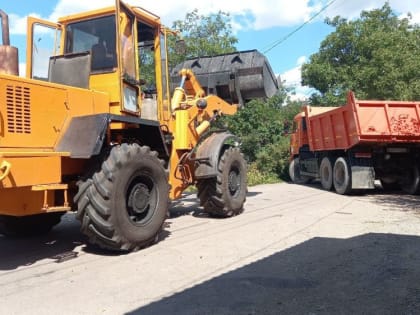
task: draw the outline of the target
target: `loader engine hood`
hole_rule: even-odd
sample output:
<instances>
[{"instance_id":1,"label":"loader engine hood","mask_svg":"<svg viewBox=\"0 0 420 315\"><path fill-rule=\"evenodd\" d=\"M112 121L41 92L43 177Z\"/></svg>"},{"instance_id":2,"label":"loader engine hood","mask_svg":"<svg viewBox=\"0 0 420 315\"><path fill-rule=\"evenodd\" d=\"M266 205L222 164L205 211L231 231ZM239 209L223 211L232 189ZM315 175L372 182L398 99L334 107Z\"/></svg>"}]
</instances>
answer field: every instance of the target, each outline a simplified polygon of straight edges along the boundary
<instances>
[{"instance_id":1,"label":"loader engine hood","mask_svg":"<svg viewBox=\"0 0 420 315\"><path fill-rule=\"evenodd\" d=\"M185 61L175 66L171 73L171 84L172 90L178 86L180 81L179 73L181 69L191 69L200 83L207 95L212 94L217 96L230 103L235 103L242 105L253 99L262 98L269 98L276 94L278 90L278 79L274 74L265 56L256 50L249 50L213 56L192 58Z\"/></svg>"}]
</instances>

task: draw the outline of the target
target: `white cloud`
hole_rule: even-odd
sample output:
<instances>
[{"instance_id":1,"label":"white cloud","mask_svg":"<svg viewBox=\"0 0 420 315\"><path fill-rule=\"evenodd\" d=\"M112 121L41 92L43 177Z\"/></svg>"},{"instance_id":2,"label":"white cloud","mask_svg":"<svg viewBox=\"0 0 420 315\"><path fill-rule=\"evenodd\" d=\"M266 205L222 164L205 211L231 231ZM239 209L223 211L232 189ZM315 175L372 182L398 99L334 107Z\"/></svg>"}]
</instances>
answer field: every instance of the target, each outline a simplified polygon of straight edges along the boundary
<instances>
[{"instance_id":1,"label":"white cloud","mask_svg":"<svg viewBox=\"0 0 420 315\"><path fill-rule=\"evenodd\" d=\"M385 0L354 0L350 1L342 0L338 0L334 3L325 11L324 16L333 17L339 15L345 18L350 19L356 18L360 16L361 11L365 10L370 10L380 8L385 4ZM413 14L413 22L419 22L420 18L420 1L404 0L388 0L391 7L398 14L405 14L409 12ZM326 0L322 0L324 6L328 1Z\"/></svg>"},{"instance_id":2,"label":"white cloud","mask_svg":"<svg viewBox=\"0 0 420 315\"><path fill-rule=\"evenodd\" d=\"M283 82L284 81L286 86L291 87L296 87L301 85L301 68L303 64L307 61L307 57L306 56L303 56L299 57L296 63L296 67L293 68L281 74L281 78Z\"/></svg>"},{"instance_id":3,"label":"white cloud","mask_svg":"<svg viewBox=\"0 0 420 315\"><path fill-rule=\"evenodd\" d=\"M297 100L304 101L308 99L310 95L314 92L314 89L302 86L301 83L301 68L303 64L307 61L307 56L302 56L297 59L296 66L280 75L282 81L285 87L293 89L293 93L289 94L291 100Z\"/></svg>"},{"instance_id":4,"label":"white cloud","mask_svg":"<svg viewBox=\"0 0 420 315\"><path fill-rule=\"evenodd\" d=\"M412 13L412 21L415 23L420 24L420 9L418 12Z\"/></svg>"},{"instance_id":5,"label":"white cloud","mask_svg":"<svg viewBox=\"0 0 420 315\"><path fill-rule=\"evenodd\" d=\"M289 70L288 70L282 74L280 76L286 87L294 87L300 84L301 80L301 66L297 66L293 68Z\"/></svg>"},{"instance_id":6,"label":"white cloud","mask_svg":"<svg viewBox=\"0 0 420 315\"><path fill-rule=\"evenodd\" d=\"M19 17L18 15L14 14L9 14L9 20L10 34L17 35L25 35L27 32L27 17ZM40 18L39 14L33 13L29 14L34 17Z\"/></svg>"},{"instance_id":7,"label":"white cloud","mask_svg":"<svg viewBox=\"0 0 420 315\"><path fill-rule=\"evenodd\" d=\"M19 76L21 77L25 77L26 75L26 63L19 63Z\"/></svg>"},{"instance_id":8,"label":"white cloud","mask_svg":"<svg viewBox=\"0 0 420 315\"><path fill-rule=\"evenodd\" d=\"M47 18L52 21L57 21L59 17L62 17L68 15L85 11L93 10L109 6L111 6L116 2L113 0L87 0L89 1L83 0L59 0L51 15Z\"/></svg>"},{"instance_id":9,"label":"white cloud","mask_svg":"<svg viewBox=\"0 0 420 315\"><path fill-rule=\"evenodd\" d=\"M131 5L143 7L161 17L164 24L171 27L173 20L185 19L185 14L197 8L201 14L215 13L220 10L230 13L233 19L233 26L235 30L244 29L262 29L279 26L296 26L306 21L328 3L329 0L258 0L241 0L239 5L237 1L216 0L210 1L185 0L180 2L166 0L145 2L138 0L127 0ZM383 6L385 0L336 0L324 13L320 18L339 16L352 19L359 16L362 10L369 10ZM59 0L52 13L46 19L56 21L59 17L71 14L113 5L116 1L112 0ZM420 1L402 0L389 0L391 7L399 14L412 13L414 22L420 22ZM26 34L26 17L21 17L11 14L11 34Z\"/></svg>"},{"instance_id":10,"label":"white cloud","mask_svg":"<svg viewBox=\"0 0 420 315\"><path fill-rule=\"evenodd\" d=\"M409 18L413 24L419 24L420 26L420 11L416 13L410 13L411 17L410 17L408 13L401 14L399 17L400 18Z\"/></svg>"},{"instance_id":11,"label":"white cloud","mask_svg":"<svg viewBox=\"0 0 420 315\"><path fill-rule=\"evenodd\" d=\"M258 1L250 0L242 0L240 5L234 1L219 0L198 2L194 0L185 0L181 2L176 2L167 0L163 1L144 2L137 0L128 0L127 2L134 6L140 6L156 14L161 17L164 24L171 26L174 20L185 19L185 14L192 11L197 8L201 14L216 13L221 10L231 14L234 29L261 29L278 26L286 26L295 25L304 21L313 13L314 7L309 6L309 0L296 0L292 2L288 0L262 0ZM100 8L113 5L115 0L59 0L53 11L49 16L44 18L51 21L55 21L60 17L76 13ZM16 15L11 15L12 26L11 31L12 34L24 34L26 31L26 17L20 17Z\"/></svg>"}]
</instances>

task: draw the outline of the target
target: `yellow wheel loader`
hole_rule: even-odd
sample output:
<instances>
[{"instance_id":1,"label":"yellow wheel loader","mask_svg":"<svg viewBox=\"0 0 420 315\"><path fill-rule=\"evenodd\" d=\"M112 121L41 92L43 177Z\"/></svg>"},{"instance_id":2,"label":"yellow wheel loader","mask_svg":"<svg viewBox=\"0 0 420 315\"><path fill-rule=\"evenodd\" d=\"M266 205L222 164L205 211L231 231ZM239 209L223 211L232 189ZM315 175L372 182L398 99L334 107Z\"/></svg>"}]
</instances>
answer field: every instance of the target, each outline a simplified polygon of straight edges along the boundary
<instances>
[{"instance_id":1,"label":"yellow wheel loader","mask_svg":"<svg viewBox=\"0 0 420 315\"><path fill-rule=\"evenodd\" d=\"M115 6L63 17L55 23L29 17L27 33L26 78L18 76L18 52L9 44L7 15L1 12L3 40L0 53L0 233L6 235L30 235L48 232L66 211L74 211L81 224L81 230L91 242L105 249L133 251L156 242L167 215L170 201L180 197L187 186L196 185L201 204L208 214L226 217L237 215L242 211L246 196L246 164L238 146L239 140L227 131L209 132L210 123L222 115L232 115L237 111L237 107L203 86L190 69L177 69L179 79L171 97L170 77L167 60L166 37L171 32L161 25L159 17L141 8L127 5L117 0ZM246 71L238 68L227 75L229 82L211 87L227 93L231 90L237 102ZM264 67L248 69L257 87L267 67L264 58Z\"/></svg>"}]
</instances>

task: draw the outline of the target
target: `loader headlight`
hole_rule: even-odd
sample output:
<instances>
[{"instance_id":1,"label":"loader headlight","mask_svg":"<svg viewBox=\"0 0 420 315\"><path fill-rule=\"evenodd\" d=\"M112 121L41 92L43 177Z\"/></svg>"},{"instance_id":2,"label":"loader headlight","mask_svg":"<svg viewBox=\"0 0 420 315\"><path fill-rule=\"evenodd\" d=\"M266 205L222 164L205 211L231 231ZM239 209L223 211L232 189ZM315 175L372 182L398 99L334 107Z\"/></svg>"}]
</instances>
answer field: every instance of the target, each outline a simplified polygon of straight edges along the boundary
<instances>
[{"instance_id":1,"label":"loader headlight","mask_svg":"<svg viewBox=\"0 0 420 315\"><path fill-rule=\"evenodd\" d=\"M205 99L201 98L197 100L196 105L199 109L204 110L207 106L207 101Z\"/></svg>"}]
</instances>

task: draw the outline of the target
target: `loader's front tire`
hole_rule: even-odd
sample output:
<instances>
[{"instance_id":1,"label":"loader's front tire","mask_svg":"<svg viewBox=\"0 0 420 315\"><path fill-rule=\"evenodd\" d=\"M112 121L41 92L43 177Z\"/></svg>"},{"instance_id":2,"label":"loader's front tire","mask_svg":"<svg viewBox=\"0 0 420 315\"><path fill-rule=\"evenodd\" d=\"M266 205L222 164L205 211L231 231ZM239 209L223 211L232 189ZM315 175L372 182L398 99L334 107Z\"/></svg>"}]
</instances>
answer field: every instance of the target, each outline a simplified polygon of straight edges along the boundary
<instances>
[{"instance_id":1,"label":"loader's front tire","mask_svg":"<svg viewBox=\"0 0 420 315\"><path fill-rule=\"evenodd\" d=\"M164 161L159 159L156 152L145 146L141 147L137 144L121 144L113 147L101 167L92 177L78 183L79 191L75 198L78 208L77 216L82 223L81 229L83 233L87 235L91 243L96 244L103 248L113 250L134 251L150 245L156 241L167 215L169 200L169 189L167 172L164 167Z\"/></svg>"},{"instance_id":2,"label":"loader's front tire","mask_svg":"<svg viewBox=\"0 0 420 315\"><path fill-rule=\"evenodd\" d=\"M0 215L0 234L11 237L28 236L32 236L45 234L49 232L53 227L59 223L64 212L52 212L50 213L45 213L39 214L20 217L4 215Z\"/></svg>"},{"instance_id":3,"label":"loader's front tire","mask_svg":"<svg viewBox=\"0 0 420 315\"><path fill-rule=\"evenodd\" d=\"M203 206L205 212L218 217L229 217L237 215L243 212L243 206L246 200L247 188L247 182L246 163L243 156L238 148L234 147L230 147L224 152L219 161L217 177L207 179L199 180L197 184L198 196L200 200L200 205Z\"/></svg>"}]
</instances>

